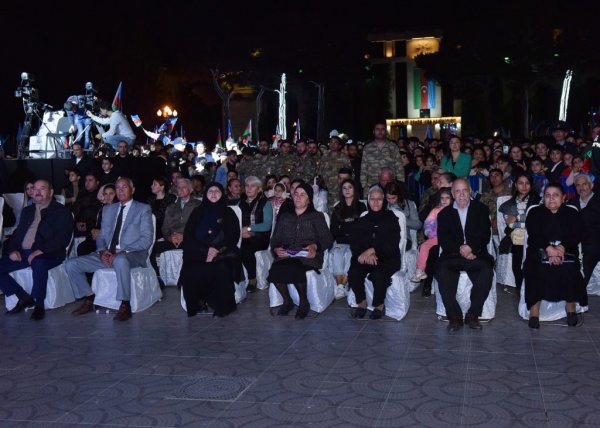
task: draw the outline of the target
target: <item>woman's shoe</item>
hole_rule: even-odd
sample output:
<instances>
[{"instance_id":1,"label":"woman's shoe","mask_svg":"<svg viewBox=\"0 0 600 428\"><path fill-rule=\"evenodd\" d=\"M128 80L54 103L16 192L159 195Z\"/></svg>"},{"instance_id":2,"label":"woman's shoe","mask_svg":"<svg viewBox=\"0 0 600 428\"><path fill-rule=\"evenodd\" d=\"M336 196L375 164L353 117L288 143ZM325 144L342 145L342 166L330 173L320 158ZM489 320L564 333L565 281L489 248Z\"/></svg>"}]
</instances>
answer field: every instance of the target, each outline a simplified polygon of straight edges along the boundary
<instances>
[{"instance_id":1,"label":"woman's shoe","mask_svg":"<svg viewBox=\"0 0 600 428\"><path fill-rule=\"evenodd\" d=\"M295 317L297 319L305 319L306 317L310 311L310 306L308 305L304 306L299 306L296 312Z\"/></svg>"},{"instance_id":2,"label":"woman's shoe","mask_svg":"<svg viewBox=\"0 0 600 428\"><path fill-rule=\"evenodd\" d=\"M385 307L381 310L380 310L376 308L372 311L370 315L370 319L377 320L377 319L381 319L385 314Z\"/></svg>"},{"instance_id":3,"label":"woman's shoe","mask_svg":"<svg viewBox=\"0 0 600 428\"><path fill-rule=\"evenodd\" d=\"M577 326L578 322L578 316L576 312L567 312L567 322L568 326L574 327Z\"/></svg>"},{"instance_id":4,"label":"woman's shoe","mask_svg":"<svg viewBox=\"0 0 600 428\"><path fill-rule=\"evenodd\" d=\"M353 307L351 310L351 314L352 318L364 318L365 315L367 311L367 309L363 307L357 306L358 307Z\"/></svg>"},{"instance_id":5,"label":"woman's shoe","mask_svg":"<svg viewBox=\"0 0 600 428\"><path fill-rule=\"evenodd\" d=\"M290 311L294 308L294 304L291 302L287 302L289 303L284 302L282 306L281 305L277 312L277 315L282 316L287 316Z\"/></svg>"},{"instance_id":6,"label":"woman's shoe","mask_svg":"<svg viewBox=\"0 0 600 428\"><path fill-rule=\"evenodd\" d=\"M540 327L539 317L530 317L528 323L529 328L535 329L539 329Z\"/></svg>"}]
</instances>

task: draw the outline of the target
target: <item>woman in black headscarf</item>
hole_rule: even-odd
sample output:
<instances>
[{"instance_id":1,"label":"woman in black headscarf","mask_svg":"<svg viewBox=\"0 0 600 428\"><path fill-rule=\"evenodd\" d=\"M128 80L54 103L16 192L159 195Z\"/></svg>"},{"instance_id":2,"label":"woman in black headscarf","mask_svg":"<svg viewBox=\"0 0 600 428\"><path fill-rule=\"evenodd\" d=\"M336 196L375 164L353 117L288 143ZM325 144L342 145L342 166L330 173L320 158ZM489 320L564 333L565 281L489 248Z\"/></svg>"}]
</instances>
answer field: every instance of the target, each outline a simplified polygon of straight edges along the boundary
<instances>
[{"instance_id":1,"label":"woman in black headscarf","mask_svg":"<svg viewBox=\"0 0 600 428\"><path fill-rule=\"evenodd\" d=\"M213 182L207 186L201 205L192 212L184 230L184 240L186 244L183 253L183 264L178 283L182 287L189 317L196 315L199 310L204 310L208 304L213 310L213 316L224 316L236 310L234 281L241 279L241 261L237 245L240 235L239 221L233 210L227 206L227 201L222 185Z\"/></svg>"},{"instance_id":2,"label":"woman in black headscarf","mask_svg":"<svg viewBox=\"0 0 600 428\"><path fill-rule=\"evenodd\" d=\"M369 273L374 289L372 305L374 309L370 316L371 319L381 319L385 313L384 301L387 289L391 283L391 276L401 268L401 259L399 246L400 240L400 228L397 217L392 210L386 210L386 201L383 190L379 186L374 186L368 192L368 213L357 221L350 238L350 243L352 254L351 264L348 276L349 284L355 295L358 306L351 309L351 317L356 318L364 318L367 308L365 285L365 278Z\"/></svg>"},{"instance_id":3,"label":"woman in black headscarf","mask_svg":"<svg viewBox=\"0 0 600 428\"><path fill-rule=\"evenodd\" d=\"M299 297L299 305L296 314L296 318L303 319L309 314L310 306L308 301L306 271L321 269L323 263L324 251L333 245L333 240L323 214L315 210L312 202L313 198L313 191L310 185L302 182L296 188L292 196L294 204L294 210L281 212L270 243L276 258L269 272L268 281L273 283L284 299L284 303L278 310L278 315L287 315L294 306L286 284L293 283L298 291Z\"/></svg>"}]
</instances>

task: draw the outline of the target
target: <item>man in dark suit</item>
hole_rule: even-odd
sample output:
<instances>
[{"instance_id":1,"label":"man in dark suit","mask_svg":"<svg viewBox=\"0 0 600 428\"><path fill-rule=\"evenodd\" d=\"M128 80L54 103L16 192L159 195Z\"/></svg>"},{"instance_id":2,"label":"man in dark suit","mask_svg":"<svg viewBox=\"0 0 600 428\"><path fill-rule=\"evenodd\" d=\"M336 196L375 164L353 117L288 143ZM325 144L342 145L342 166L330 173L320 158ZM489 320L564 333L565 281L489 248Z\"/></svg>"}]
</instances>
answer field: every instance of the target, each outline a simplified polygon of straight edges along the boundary
<instances>
[{"instance_id":1,"label":"man in dark suit","mask_svg":"<svg viewBox=\"0 0 600 428\"><path fill-rule=\"evenodd\" d=\"M471 305L463 321L473 329L481 329L482 327L478 319L481 315L484 303L487 298L493 282L493 258L487 251L487 245L490 239L491 227L488 208L483 204L470 198L471 190L468 181L464 179L456 179L452 185L452 193L455 201L452 205L445 208L438 214L438 240L442 251L436 267L436 277L449 322L448 331L458 331L463 325L462 311L456 299L460 271L466 271L473 285L470 298Z\"/></svg>"},{"instance_id":2,"label":"man in dark suit","mask_svg":"<svg viewBox=\"0 0 600 428\"><path fill-rule=\"evenodd\" d=\"M574 179L575 186L579 197L571 200L569 204L576 207L580 212L583 220L585 233L582 242L583 264L583 268L586 286L588 284L597 263L600 262L600 197L596 197L593 191L593 184L589 175L585 174L580 174Z\"/></svg>"},{"instance_id":3,"label":"man in dark suit","mask_svg":"<svg viewBox=\"0 0 600 428\"><path fill-rule=\"evenodd\" d=\"M76 298L86 297L83 304L72 313L76 315L83 315L93 310L94 295L89 286L85 274L104 268L113 268L116 272L118 286L116 299L122 302L114 319L118 321L125 321L131 318L130 298L131 294L131 282L130 269L137 267L145 267L148 256L148 252L154 241L154 232L151 209L149 205L133 200L134 187L130 179L122 177L118 179L115 186L118 202L104 207L102 214L101 232L96 239L97 252L68 260L65 267L70 279L74 294Z\"/></svg>"},{"instance_id":4,"label":"man in dark suit","mask_svg":"<svg viewBox=\"0 0 600 428\"><path fill-rule=\"evenodd\" d=\"M36 305L30 319L41 320L45 315L44 300L46 296L46 290L49 270L61 264L66 255L66 248L71 240L73 229L73 218L70 210L53 199L54 194L51 184L46 180L38 180L34 183L33 204L23 208L18 226L7 244L7 257L0 259L0 289L8 296L16 294L19 300L15 307L7 313L16 314L28 307ZM29 267L32 269L33 287L29 295L8 273Z\"/></svg>"}]
</instances>

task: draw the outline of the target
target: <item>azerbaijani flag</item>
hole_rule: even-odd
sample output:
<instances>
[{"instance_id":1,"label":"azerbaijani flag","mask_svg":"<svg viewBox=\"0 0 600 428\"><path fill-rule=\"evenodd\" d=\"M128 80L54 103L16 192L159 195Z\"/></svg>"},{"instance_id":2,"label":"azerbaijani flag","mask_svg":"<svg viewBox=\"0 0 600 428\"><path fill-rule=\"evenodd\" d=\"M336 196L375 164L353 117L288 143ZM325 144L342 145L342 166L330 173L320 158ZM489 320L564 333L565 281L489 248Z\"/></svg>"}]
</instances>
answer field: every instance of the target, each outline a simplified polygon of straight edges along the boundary
<instances>
[{"instance_id":1,"label":"azerbaijani flag","mask_svg":"<svg viewBox=\"0 0 600 428\"><path fill-rule=\"evenodd\" d=\"M112 102L112 107L113 111L122 111L122 82L120 82L115 95Z\"/></svg>"},{"instance_id":2,"label":"azerbaijani flag","mask_svg":"<svg viewBox=\"0 0 600 428\"><path fill-rule=\"evenodd\" d=\"M232 134L231 126L231 122L232 121L228 120L227 127L227 139L233 139Z\"/></svg>"},{"instance_id":3,"label":"azerbaijani flag","mask_svg":"<svg viewBox=\"0 0 600 428\"><path fill-rule=\"evenodd\" d=\"M242 134L242 136L243 144L247 146L248 142L252 140L252 120L250 119Z\"/></svg>"},{"instance_id":4,"label":"azerbaijani flag","mask_svg":"<svg viewBox=\"0 0 600 428\"><path fill-rule=\"evenodd\" d=\"M131 119L136 127L140 127L142 125L142 121L139 116L140 115L130 115Z\"/></svg>"},{"instance_id":5,"label":"azerbaijani flag","mask_svg":"<svg viewBox=\"0 0 600 428\"><path fill-rule=\"evenodd\" d=\"M427 79L424 70L416 68L413 71L413 109L432 109L436 107L435 94L435 83L432 79Z\"/></svg>"},{"instance_id":6,"label":"azerbaijani flag","mask_svg":"<svg viewBox=\"0 0 600 428\"><path fill-rule=\"evenodd\" d=\"M159 127L157 132L161 132L166 131L170 134L172 131L178 119L178 118L174 117L176 118L170 118L168 119Z\"/></svg>"},{"instance_id":7,"label":"azerbaijani flag","mask_svg":"<svg viewBox=\"0 0 600 428\"><path fill-rule=\"evenodd\" d=\"M219 127L218 132L216 144L216 147L223 147L223 145L221 133L221 129Z\"/></svg>"}]
</instances>

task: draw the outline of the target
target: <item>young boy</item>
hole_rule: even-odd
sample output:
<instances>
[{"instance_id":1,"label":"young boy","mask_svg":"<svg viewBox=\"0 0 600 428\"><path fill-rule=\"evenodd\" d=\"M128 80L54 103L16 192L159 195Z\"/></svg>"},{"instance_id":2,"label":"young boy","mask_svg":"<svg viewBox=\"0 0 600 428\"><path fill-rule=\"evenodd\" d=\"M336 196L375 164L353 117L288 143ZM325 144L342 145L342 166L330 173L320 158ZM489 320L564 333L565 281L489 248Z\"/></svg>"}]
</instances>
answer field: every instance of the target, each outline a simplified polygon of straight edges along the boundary
<instances>
[{"instance_id":1,"label":"young boy","mask_svg":"<svg viewBox=\"0 0 600 428\"><path fill-rule=\"evenodd\" d=\"M535 157L531 159L530 167L534 188L538 195L543 196L543 192L548 181L545 175L544 170L544 165L543 160L539 157Z\"/></svg>"}]
</instances>

